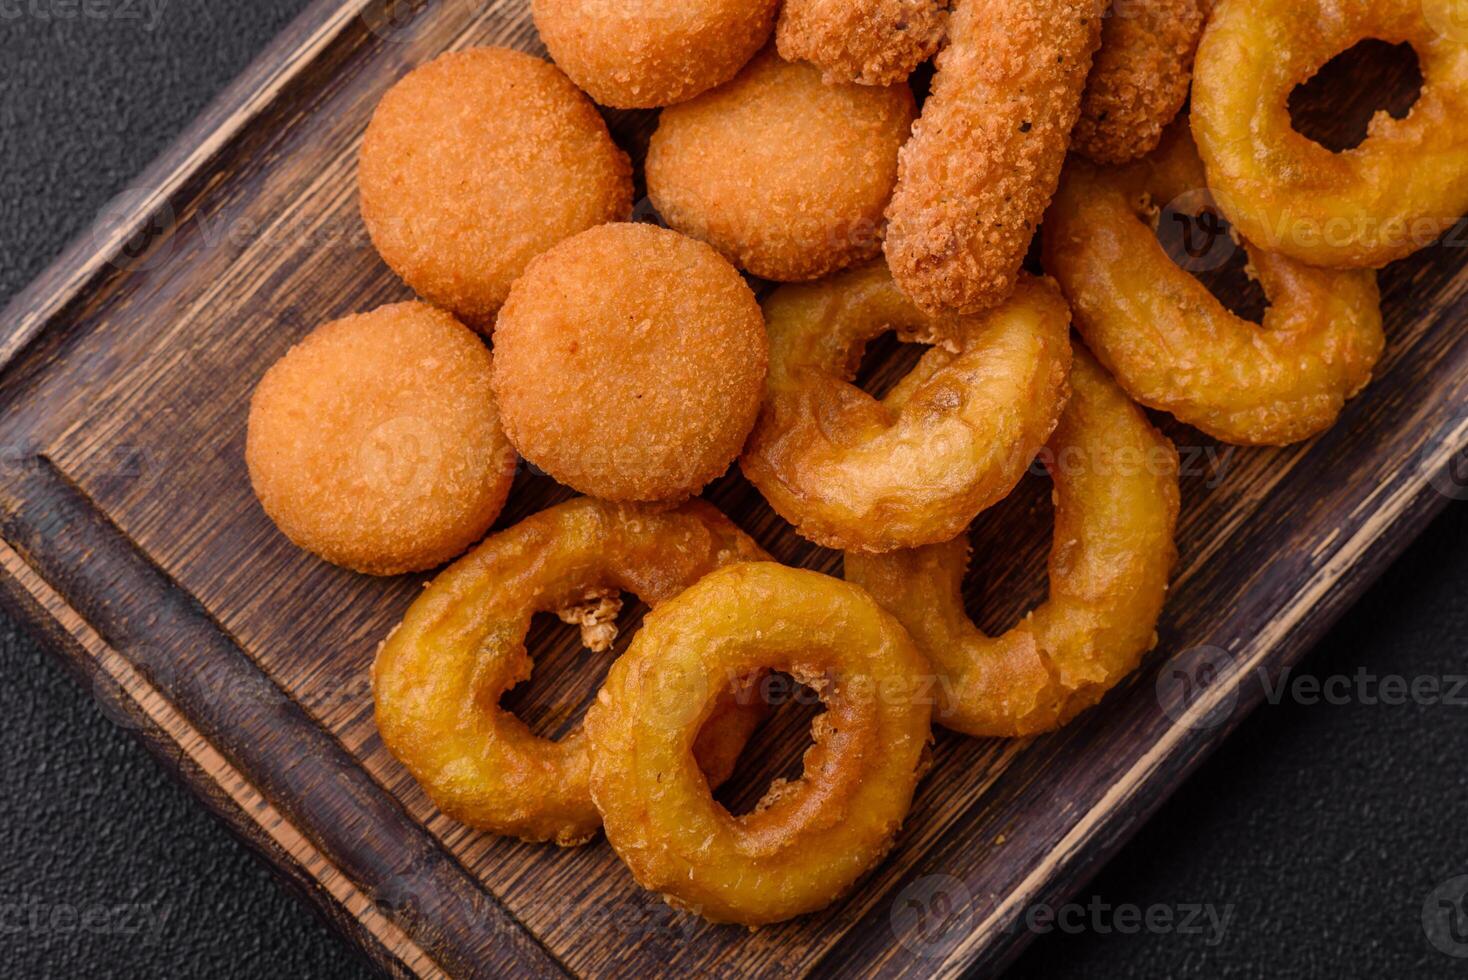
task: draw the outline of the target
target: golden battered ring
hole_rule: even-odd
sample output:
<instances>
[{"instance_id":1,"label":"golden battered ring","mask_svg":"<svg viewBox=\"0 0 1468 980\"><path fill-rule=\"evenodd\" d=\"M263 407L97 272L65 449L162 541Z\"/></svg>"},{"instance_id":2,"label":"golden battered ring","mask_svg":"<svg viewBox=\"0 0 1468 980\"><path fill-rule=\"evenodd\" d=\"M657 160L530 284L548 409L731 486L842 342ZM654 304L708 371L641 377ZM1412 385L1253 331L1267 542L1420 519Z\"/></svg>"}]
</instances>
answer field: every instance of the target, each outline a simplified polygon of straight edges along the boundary
<instances>
[{"instance_id":1,"label":"golden battered ring","mask_svg":"<svg viewBox=\"0 0 1468 980\"><path fill-rule=\"evenodd\" d=\"M929 319L906 299L881 263L847 272L818 284L782 287L766 300L765 313L771 341L771 365L762 412L740 462L744 473L777 512L809 540L828 547L881 552L945 541L962 531L980 511L1008 495L1055 427L1065 400L1070 359L1069 311L1053 281L1025 277L1005 305L981 316ZM918 342L937 343L881 401L852 385L866 343L890 329Z\"/></svg>"},{"instance_id":2,"label":"golden battered ring","mask_svg":"<svg viewBox=\"0 0 1468 980\"><path fill-rule=\"evenodd\" d=\"M497 703L506 691L529 678L533 667L523 642L534 613L546 610L581 626L584 643L597 653L611 648L622 590L652 605L673 597L713 569L729 563L765 559L761 549L713 507L698 500L659 515L582 498L548 509L492 537L443 573L417 600L378 652L372 673L377 725L384 742L445 814L474 828L567 846L582 843L594 835L601 822L588 789L589 763L584 735L578 729L557 742L542 738ZM727 690L716 693L717 718L698 739L697 754L715 786L728 777L750 733L764 716L764 707Z\"/></svg>"},{"instance_id":3,"label":"golden battered ring","mask_svg":"<svg viewBox=\"0 0 1468 980\"><path fill-rule=\"evenodd\" d=\"M1218 205L1244 236L1262 247L1320 267L1378 268L1430 244L1468 211L1468 32L1455 27L1457 0L1218 0L1198 50L1192 99L1193 128ZM1365 143L1337 154L1294 130L1287 103L1291 92L1337 54L1369 38L1414 46L1425 78L1420 97L1405 120L1381 112L1372 120Z\"/></svg>"},{"instance_id":4,"label":"golden battered ring","mask_svg":"<svg viewBox=\"0 0 1468 980\"><path fill-rule=\"evenodd\" d=\"M924 692L928 665L905 631L863 591L835 578L766 562L722 568L650 614L626 655L615 663L585 722L592 755L591 790L605 820L606 837L643 887L660 892L671 903L716 921L754 926L778 922L825 907L845 892L889 850L929 760L931 706ZM817 690L827 710L815 721L800 780L776 783L753 812L736 817L715 802L691 751L693 739L715 708L715 694L729 682L768 669L783 670Z\"/></svg>"},{"instance_id":5,"label":"golden battered ring","mask_svg":"<svg viewBox=\"0 0 1468 980\"><path fill-rule=\"evenodd\" d=\"M1178 458L1172 445L1084 351L1077 352L1072 374L1073 394L1045 457L1055 485L1055 531L1049 565L1050 598L998 639L982 635L965 613L961 589L970 551L966 535L941 545L880 556L846 555L846 577L867 589L904 624L944 678L934 722L974 736L1019 737L1056 729L1096 702L1135 667L1156 641L1155 630L1175 559L1174 533L1179 506Z\"/></svg>"},{"instance_id":6,"label":"golden battered ring","mask_svg":"<svg viewBox=\"0 0 1468 980\"><path fill-rule=\"evenodd\" d=\"M1103 170L1073 158L1044 228L1045 262L1072 303L1076 326L1094 352L1129 393L1144 405L1167 412L1225 442L1246 445L1285 445L1311 437L1333 425L1345 403L1369 382L1385 345L1375 272L1367 270L1322 270L1245 244L1254 274L1271 302L1261 326L1234 315L1166 254L1153 232L1157 206L1173 200L1175 209L1197 213L1210 206L1202 168L1184 124L1172 128L1155 156L1118 170Z\"/></svg>"}]
</instances>

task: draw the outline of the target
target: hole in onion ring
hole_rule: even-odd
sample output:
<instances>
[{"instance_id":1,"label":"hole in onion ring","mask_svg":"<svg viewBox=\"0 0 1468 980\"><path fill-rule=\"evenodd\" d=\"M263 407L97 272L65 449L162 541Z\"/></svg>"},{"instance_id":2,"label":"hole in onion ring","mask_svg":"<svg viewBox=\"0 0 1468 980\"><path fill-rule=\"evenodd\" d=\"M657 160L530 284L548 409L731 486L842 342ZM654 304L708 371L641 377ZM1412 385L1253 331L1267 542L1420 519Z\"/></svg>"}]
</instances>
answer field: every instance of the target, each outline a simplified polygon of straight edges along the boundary
<instances>
[{"instance_id":1,"label":"hole in onion ring","mask_svg":"<svg viewBox=\"0 0 1468 980\"><path fill-rule=\"evenodd\" d=\"M1261 323L1269 303L1260 284L1247 273L1248 258L1245 250L1237 245L1229 222L1215 207L1209 207L1190 213L1195 202L1182 199L1162 207L1157 219L1156 236L1170 260L1197 278L1224 307L1237 316L1255 323Z\"/></svg>"},{"instance_id":2,"label":"hole in onion ring","mask_svg":"<svg viewBox=\"0 0 1468 980\"><path fill-rule=\"evenodd\" d=\"M598 652L585 646L582 627L548 613L535 613L526 638L526 646L533 654L532 676L505 693L500 700L501 709L518 717L537 737L560 741L580 725L587 709L595 701L612 663L625 652L641 626L648 607L629 593L621 593L622 608L615 618L616 638L611 648ZM761 758L760 773L764 773L767 754L788 740L780 729L760 743L758 754L746 753L745 759ZM711 718L700 736L701 741L714 726L727 723L723 718ZM781 772L750 783L753 788L765 786ZM799 760L807 745L795 757L795 779L800 775ZM751 810L765 790L761 788L748 803ZM749 703L752 693L737 694L741 704ZM776 696L788 691L788 686L768 689ZM815 698L814 692L806 691L808 698Z\"/></svg>"},{"instance_id":3,"label":"hole in onion ring","mask_svg":"<svg viewBox=\"0 0 1468 980\"><path fill-rule=\"evenodd\" d=\"M976 627L991 636L1001 636L1015 626L1021 616L1044 601L1049 591L1048 558L1053 536L1054 514L1051 483L1042 454L1031 465L1030 470L1008 497L979 516L967 531L973 554L963 584L964 609ZM1024 528L1024 534L1016 536L1014 528ZM1002 550L989 545L1003 541Z\"/></svg>"},{"instance_id":4,"label":"hole in onion ring","mask_svg":"<svg viewBox=\"0 0 1468 980\"><path fill-rule=\"evenodd\" d=\"M1394 44L1369 38L1331 59L1311 79L1293 89L1288 102L1292 122L1299 133L1334 152L1342 152L1359 146L1366 138L1370 121L1378 111L1386 111L1395 119L1405 119L1420 96L1424 80L1418 55L1410 43ZM1343 104L1340 99L1342 92L1351 94Z\"/></svg>"},{"instance_id":5,"label":"hole in onion ring","mask_svg":"<svg viewBox=\"0 0 1468 980\"><path fill-rule=\"evenodd\" d=\"M554 614L536 613L526 637L526 648L533 653L534 666L530 679L515 686L501 697L499 706L522 720L536 736L558 741L577 726L601 686L610 664L623 652L640 626L647 607L630 595L622 594L623 606L615 621L617 636L613 648L599 653L587 648L583 643L581 627L563 622Z\"/></svg>"},{"instance_id":6,"label":"hole in onion ring","mask_svg":"<svg viewBox=\"0 0 1468 980\"><path fill-rule=\"evenodd\" d=\"M732 816L739 817L754 811L767 794L775 780L798 781L803 773L803 757L814 744L812 724L826 710L815 690L783 672L772 672L760 680L752 692L775 710L754 733L740 757L732 776L713 796Z\"/></svg>"},{"instance_id":7,"label":"hole in onion ring","mask_svg":"<svg viewBox=\"0 0 1468 980\"><path fill-rule=\"evenodd\" d=\"M883 399L901 379L911 372L925 352L929 349L928 345L902 340L895 331L888 331L875 338L866 345L853 384L878 400Z\"/></svg>"}]
</instances>

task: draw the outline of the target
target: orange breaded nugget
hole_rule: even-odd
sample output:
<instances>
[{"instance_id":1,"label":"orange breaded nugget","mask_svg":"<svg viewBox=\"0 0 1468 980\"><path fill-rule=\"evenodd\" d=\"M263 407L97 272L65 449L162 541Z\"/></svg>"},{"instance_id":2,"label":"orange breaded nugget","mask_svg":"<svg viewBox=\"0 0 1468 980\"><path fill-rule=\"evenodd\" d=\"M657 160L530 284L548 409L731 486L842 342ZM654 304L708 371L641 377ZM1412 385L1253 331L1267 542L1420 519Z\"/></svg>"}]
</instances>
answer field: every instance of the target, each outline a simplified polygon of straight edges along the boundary
<instances>
[{"instance_id":1,"label":"orange breaded nugget","mask_svg":"<svg viewBox=\"0 0 1468 980\"><path fill-rule=\"evenodd\" d=\"M901 156L899 181L891 204L885 249L895 281L919 308L931 316L952 313L972 314L997 306L1012 292L1033 236L1056 189L1088 73L1099 42L1106 0L960 0L950 19L948 45L938 57L932 92Z\"/></svg>"},{"instance_id":2,"label":"orange breaded nugget","mask_svg":"<svg viewBox=\"0 0 1468 980\"><path fill-rule=\"evenodd\" d=\"M1164 129L1176 117L1187 98L1191 82L1193 61L1204 23L1203 0L1114 0L1102 31L1102 39L1081 105L1081 116L1072 135L1072 150L1099 164L1121 164L1146 156L1160 143Z\"/></svg>"},{"instance_id":3,"label":"orange breaded nugget","mask_svg":"<svg viewBox=\"0 0 1468 980\"><path fill-rule=\"evenodd\" d=\"M587 494L616 502L673 502L694 495L728 468L754 424L767 371L768 343L759 306L742 276L710 247L663 228L639 224L613 224L591 230L566 241L534 261L514 287L494 329L494 385L510 439L527 459L561 482Z\"/></svg>"},{"instance_id":4,"label":"orange breaded nugget","mask_svg":"<svg viewBox=\"0 0 1468 980\"><path fill-rule=\"evenodd\" d=\"M790 60L806 60L821 68L827 83L852 82L869 85L885 85L905 81L917 66L935 55L945 36L951 0L786 0L781 12L776 33L780 54Z\"/></svg>"},{"instance_id":5,"label":"orange breaded nugget","mask_svg":"<svg viewBox=\"0 0 1468 980\"><path fill-rule=\"evenodd\" d=\"M252 395L245 456L254 490L267 514L292 542L333 563L369 574L386 575L432 568L459 554L482 537L500 513L514 476L516 458L502 430L491 390L491 355L479 338L451 315L422 303L408 302L334 321L316 329L269 369Z\"/></svg>"},{"instance_id":6,"label":"orange breaded nugget","mask_svg":"<svg viewBox=\"0 0 1468 980\"><path fill-rule=\"evenodd\" d=\"M651 108L674 104L693 97L732 78L766 42L772 33L778 0L533 0L532 11L537 30L554 60L576 84L600 104L617 108Z\"/></svg>"},{"instance_id":7,"label":"orange breaded nugget","mask_svg":"<svg viewBox=\"0 0 1468 980\"><path fill-rule=\"evenodd\" d=\"M810 280L875 256L880 252L885 209L896 181L898 152L917 113L912 93L905 83L879 88L851 84L825 85L815 67L783 61L773 50L767 50L731 82L688 103L665 110L650 145L646 168L649 196L670 226L711 244L732 261L756 276L779 281Z\"/></svg>"},{"instance_id":8,"label":"orange breaded nugget","mask_svg":"<svg viewBox=\"0 0 1468 980\"><path fill-rule=\"evenodd\" d=\"M388 91L375 112L362 147L359 172L361 211L373 242L386 263L422 297L452 311L475 328L487 329L513 283L531 259L563 239L593 226L630 216L632 190L630 162L613 141L596 109L555 66L524 54L502 48L480 48L446 54L408 74Z\"/></svg>"}]
</instances>

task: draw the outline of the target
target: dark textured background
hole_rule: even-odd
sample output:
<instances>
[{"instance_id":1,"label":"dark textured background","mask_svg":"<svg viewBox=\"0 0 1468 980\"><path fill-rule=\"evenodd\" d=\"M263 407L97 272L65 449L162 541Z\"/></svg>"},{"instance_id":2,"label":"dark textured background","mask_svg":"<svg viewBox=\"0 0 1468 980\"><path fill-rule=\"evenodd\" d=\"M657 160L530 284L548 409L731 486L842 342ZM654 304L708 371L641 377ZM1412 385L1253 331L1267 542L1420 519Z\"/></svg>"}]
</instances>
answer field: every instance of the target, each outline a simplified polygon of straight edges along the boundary
<instances>
[{"instance_id":1,"label":"dark textured background","mask_svg":"<svg viewBox=\"0 0 1468 980\"><path fill-rule=\"evenodd\" d=\"M1441 976L1468 972L1468 959L1451 959L1429 946L1421 924L1422 904L1437 883L1468 870L1468 707L1385 705L1262 707L1079 899L1148 906L1205 903L1234 909L1224 939L1211 946L1203 935L1084 933L1040 936L1015 971L1025 977ZM0 615L0 739L0 960L10 977L357 977L371 972L304 909L273 885L267 872L164 775L28 637ZM10 297L46 264L302 6L306 0L0 0L0 302ZM1320 676L1370 671L1412 678L1462 672L1468 581L1468 505L1455 504L1308 660L1302 670ZM67 907L92 914L85 928L67 927Z\"/></svg>"}]
</instances>

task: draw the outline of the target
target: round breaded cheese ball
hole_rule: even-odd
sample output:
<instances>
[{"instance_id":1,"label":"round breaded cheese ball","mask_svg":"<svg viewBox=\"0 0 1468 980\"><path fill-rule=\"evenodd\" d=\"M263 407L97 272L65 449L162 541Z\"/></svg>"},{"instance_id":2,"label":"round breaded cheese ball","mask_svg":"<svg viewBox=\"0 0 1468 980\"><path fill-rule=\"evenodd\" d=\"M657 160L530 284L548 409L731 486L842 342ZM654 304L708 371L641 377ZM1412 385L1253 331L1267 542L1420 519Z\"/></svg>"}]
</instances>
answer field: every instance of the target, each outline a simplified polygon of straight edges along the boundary
<instances>
[{"instance_id":1,"label":"round breaded cheese ball","mask_svg":"<svg viewBox=\"0 0 1468 980\"><path fill-rule=\"evenodd\" d=\"M514 287L495 328L494 387L511 442L531 462L562 483L586 494L617 502L676 502L695 494L729 467L751 430L759 408L768 364L768 344L760 307L742 276L710 247L665 229L643 224L613 224L571 238L534 261Z\"/></svg>"},{"instance_id":2,"label":"round breaded cheese ball","mask_svg":"<svg viewBox=\"0 0 1468 980\"><path fill-rule=\"evenodd\" d=\"M654 108L684 101L732 78L772 36L778 0L533 0L532 11L536 27L552 58L576 84L600 104L617 108Z\"/></svg>"},{"instance_id":3,"label":"round breaded cheese ball","mask_svg":"<svg viewBox=\"0 0 1468 980\"><path fill-rule=\"evenodd\" d=\"M374 113L361 149L358 176L361 211L372 241L384 261L422 298L449 310L477 329L489 329L512 284L532 258L564 239L596 225L630 216L632 199L631 166L593 105L555 66L526 54L502 48L480 48L447 53L409 73L387 92Z\"/></svg>"},{"instance_id":4,"label":"round breaded cheese ball","mask_svg":"<svg viewBox=\"0 0 1468 980\"><path fill-rule=\"evenodd\" d=\"M785 282L815 279L879 255L885 226L884 213L897 181L898 151L907 138L916 115L915 100L906 82L884 87L824 83L819 70L807 64L786 62L767 50L731 82L688 103L664 110L646 160L647 193L671 227L711 244L734 263L758 277Z\"/></svg>"},{"instance_id":5,"label":"round breaded cheese ball","mask_svg":"<svg viewBox=\"0 0 1468 980\"><path fill-rule=\"evenodd\" d=\"M334 321L317 328L267 371L251 397L245 457L252 485L267 515L293 543L331 562L366 574L389 575L432 568L463 552L485 534L502 510L518 461L504 434L491 389L492 356L480 338L451 315L422 303L408 302Z\"/></svg>"}]
</instances>

